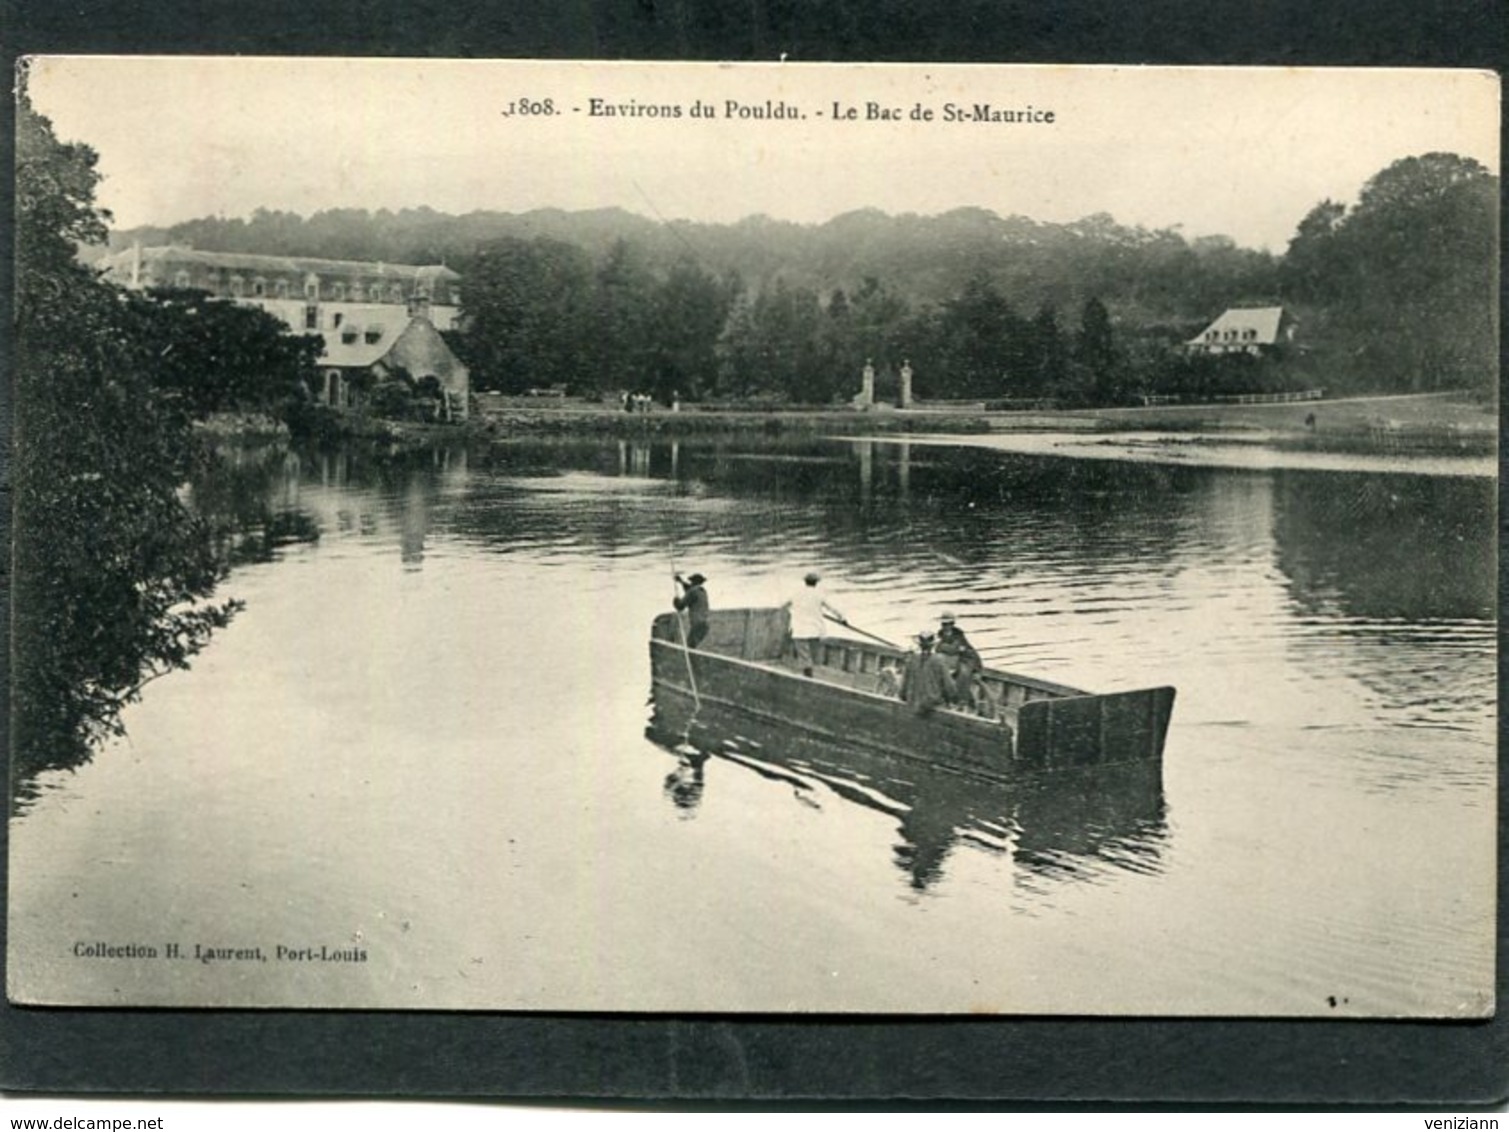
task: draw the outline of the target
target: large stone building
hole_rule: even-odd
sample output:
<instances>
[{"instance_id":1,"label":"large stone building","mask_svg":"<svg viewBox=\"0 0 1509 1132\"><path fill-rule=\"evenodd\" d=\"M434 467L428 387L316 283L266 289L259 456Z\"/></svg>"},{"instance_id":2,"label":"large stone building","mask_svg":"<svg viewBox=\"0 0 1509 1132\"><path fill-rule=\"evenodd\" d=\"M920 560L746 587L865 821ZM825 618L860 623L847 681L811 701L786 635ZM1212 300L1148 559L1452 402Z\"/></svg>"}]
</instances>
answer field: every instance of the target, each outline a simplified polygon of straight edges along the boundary
<instances>
[{"instance_id":1,"label":"large stone building","mask_svg":"<svg viewBox=\"0 0 1509 1132\"><path fill-rule=\"evenodd\" d=\"M175 288L194 289L267 311L284 322L292 333L320 335L326 344L320 361L322 384L316 395L324 403L340 409L353 406L353 378L364 369L379 379L403 371L418 381L433 376L444 390L443 409L449 417L465 417L469 398L469 373L438 333L456 328L459 316L461 275L444 265L410 265L205 251L177 244L151 247L136 246L105 258L102 264L109 279L131 289Z\"/></svg>"}]
</instances>

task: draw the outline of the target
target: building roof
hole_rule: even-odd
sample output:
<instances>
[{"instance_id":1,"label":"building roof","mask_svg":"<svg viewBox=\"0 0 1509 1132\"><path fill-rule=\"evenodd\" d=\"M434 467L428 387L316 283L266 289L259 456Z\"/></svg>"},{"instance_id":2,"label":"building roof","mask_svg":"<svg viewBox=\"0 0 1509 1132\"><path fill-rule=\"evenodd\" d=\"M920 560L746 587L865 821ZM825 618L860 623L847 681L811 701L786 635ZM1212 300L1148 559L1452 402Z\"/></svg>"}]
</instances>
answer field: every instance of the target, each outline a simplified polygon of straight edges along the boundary
<instances>
[{"instance_id":1,"label":"building roof","mask_svg":"<svg viewBox=\"0 0 1509 1132\"><path fill-rule=\"evenodd\" d=\"M373 307L352 315L341 327L322 331L325 347L318 364L326 366L368 368L386 356L393 348L413 318L402 306L392 306L385 309ZM347 336L355 336L353 341L346 341ZM374 334L375 341L367 341Z\"/></svg>"},{"instance_id":2,"label":"building roof","mask_svg":"<svg viewBox=\"0 0 1509 1132\"><path fill-rule=\"evenodd\" d=\"M416 379L433 375L447 380L465 369L431 322L422 315L411 315L397 306L381 310L364 311L349 318L341 327L320 332L326 346L318 364L322 366L366 369L383 360L393 368L401 367Z\"/></svg>"},{"instance_id":3,"label":"building roof","mask_svg":"<svg viewBox=\"0 0 1509 1132\"><path fill-rule=\"evenodd\" d=\"M1264 307L1260 308L1230 308L1197 335L1188 341L1188 345L1197 345L1216 340L1252 343L1260 345L1273 345L1278 343L1281 323L1286 315L1283 307ZM1256 332L1247 336L1246 331ZM1234 332L1228 339L1228 332Z\"/></svg>"},{"instance_id":4,"label":"building roof","mask_svg":"<svg viewBox=\"0 0 1509 1132\"><path fill-rule=\"evenodd\" d=\"M310 274L389 278L397 280L456 281L462 278L457 272L443 265L416 265L394 264L377 261L359 261L198 250L185 245L159 245L150 247L128 248L104 257L103 264L118 271L130 269L139 250L142 266L151 265L165 267L192 265L227 270L276 274Z\"/></svg>"}]
</instances>

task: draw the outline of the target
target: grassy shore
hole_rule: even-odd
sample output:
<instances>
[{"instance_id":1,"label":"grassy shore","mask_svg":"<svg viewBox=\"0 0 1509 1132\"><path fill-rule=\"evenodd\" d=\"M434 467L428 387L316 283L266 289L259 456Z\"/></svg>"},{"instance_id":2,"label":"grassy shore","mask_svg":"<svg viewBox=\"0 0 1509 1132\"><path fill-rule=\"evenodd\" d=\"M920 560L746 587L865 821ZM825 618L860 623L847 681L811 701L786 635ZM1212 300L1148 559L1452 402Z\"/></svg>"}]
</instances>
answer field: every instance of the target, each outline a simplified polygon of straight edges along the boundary
<instances>
[{"instance_id":1,"label":"grassy shore","mask_svg":"<svg viewBox=\"0 0 1509 1132\"><path fill-rule=\"evenodd\" d=\"M1497 433L1497 406L1477 401L1458 393L1358 397L1273 404L1164 405L1147 407L1087 410L1064 413L1064 417L1093 421L1101 430L1228 432L1236 431L1292 432L1369 430L1374 428L1411 429L1453 429Z\"/></svg>"},{"instance_id":2,"label":"grassy shore","mask_svg":"<svg viewBox=\"0 0 1509 1132\"><path fill-rule=\"evenodd\" d=\"M844 408L751 409L685 405L676 413L660 407L646 413L627 413L614 406L579 401L484 396L477 423L495 438L522 435L594 435L624 437L677 437L755 432L772 435L883 435L900 433L975 434L1006 431L1163 432L1237 438L1246 433L1254 441L1286 447L1356 451L1491 451L1497 442L1497 408L1453 393L1337 399L1281 404L1166 405L1143 408L992 412L956 406L901 411L882 406L865 412Z\"/></svg>"},{"instance_id":3,"label":"grassy shore","mask_svg":"<svg viewBox=\"0 0 1509 1132\"><path fill-rule=\"evenodd\" d=\"M525 398L483 398L479 418L496 435L595 435L627 437L722 435L754 432L775 435L872 435L897 432L982 433L990 431L990 423L983 415L956 411L917 413L881 408L870 411L811 408L771 409L709 408L687 405L675 412L659 407L644 413L629 413L611 406L567 400L547 401Z\"/></svg>"}]
</instances>

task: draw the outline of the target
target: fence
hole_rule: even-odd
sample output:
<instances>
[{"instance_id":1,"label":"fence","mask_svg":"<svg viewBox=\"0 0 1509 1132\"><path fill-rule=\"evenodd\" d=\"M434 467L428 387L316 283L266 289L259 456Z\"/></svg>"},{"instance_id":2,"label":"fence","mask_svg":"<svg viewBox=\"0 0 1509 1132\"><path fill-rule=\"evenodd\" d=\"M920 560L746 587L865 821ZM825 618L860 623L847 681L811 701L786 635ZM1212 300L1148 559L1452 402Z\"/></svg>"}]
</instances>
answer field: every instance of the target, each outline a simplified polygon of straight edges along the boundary
<instances>
[{"instance_id":1,"label":"fence","mask_svg":"<svg viewBox=\"0 0 1509 1132\"><path fill-rule=\"evenodd\" d=\"M1190 404L1270 404L1303 402L1321 400L1325 395L1325 389L1321 389L1276 393L1259 393L1215 395L1192 400ZM1148 406L1184 403L1181 395L1142 395L1142 404Z\"/></svg>"}]
</instances>

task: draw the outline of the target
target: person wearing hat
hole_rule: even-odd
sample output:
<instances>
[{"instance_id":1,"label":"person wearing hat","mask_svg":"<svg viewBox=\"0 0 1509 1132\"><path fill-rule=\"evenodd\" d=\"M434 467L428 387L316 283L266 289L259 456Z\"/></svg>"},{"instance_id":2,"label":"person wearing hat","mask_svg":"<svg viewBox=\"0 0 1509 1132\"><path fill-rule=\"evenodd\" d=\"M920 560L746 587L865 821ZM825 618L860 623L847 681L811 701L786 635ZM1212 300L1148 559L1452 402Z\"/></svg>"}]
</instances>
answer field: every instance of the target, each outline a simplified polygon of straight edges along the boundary
<instances>
[{"instance_id":1,"label":"person wearing hat","mask_svg":"<svg viewBox=\"0 0 1509 1132\"><path fill-rule=\"evenodd\" d=\"M981 658L957 624L957 620L953 612L943 612L937 637L937 653L942 656L949 671L955 692L954 702L974 704L973 688L975 677L982 668Z\"/></svg>"},{"instance_id":2,"label":"person wearing hat","mask_svg":"<svg viewBox=\"0 0 1509 1132\"><path fill-rule=\"evenodd\" d=\"M798 661L805 676L811 677L820 651L820 645L826 634L826 618L830 616L841 624L847 624L845 617L838 609L829 603L820 587L821 577L815 570L805 575L803 588L782 606L790 615L790 632Z\"/></svg>"},{"instance_id":3,"label":"person wearing hat","mask_svg":"<svg viewBox=\"0 0 1509 1132\"><path fill-rule=\"evenodd\" d=\"M707 580L701 573L694 573L687 579L678 574L674 577L683 592L672 600L677 611L686 610L688 617L688 626L685 640L688 648L696 648L709 631L709 599L704 585Z\"/></svg>"},{"instance_id":4,"label":"person wearing hat","mask_svg":"<svg viewBox=\"0 0 1509 1132\"><path fill-rule=\"evenodd\" d=\"M910 705L917 715L927 715L937 707L955 702L954 686L945 661L934 650L935 637L932 633L922 632L915 639L919 650L908 654L902 680L902 699Z\"/></svg>"}]
</instances>

